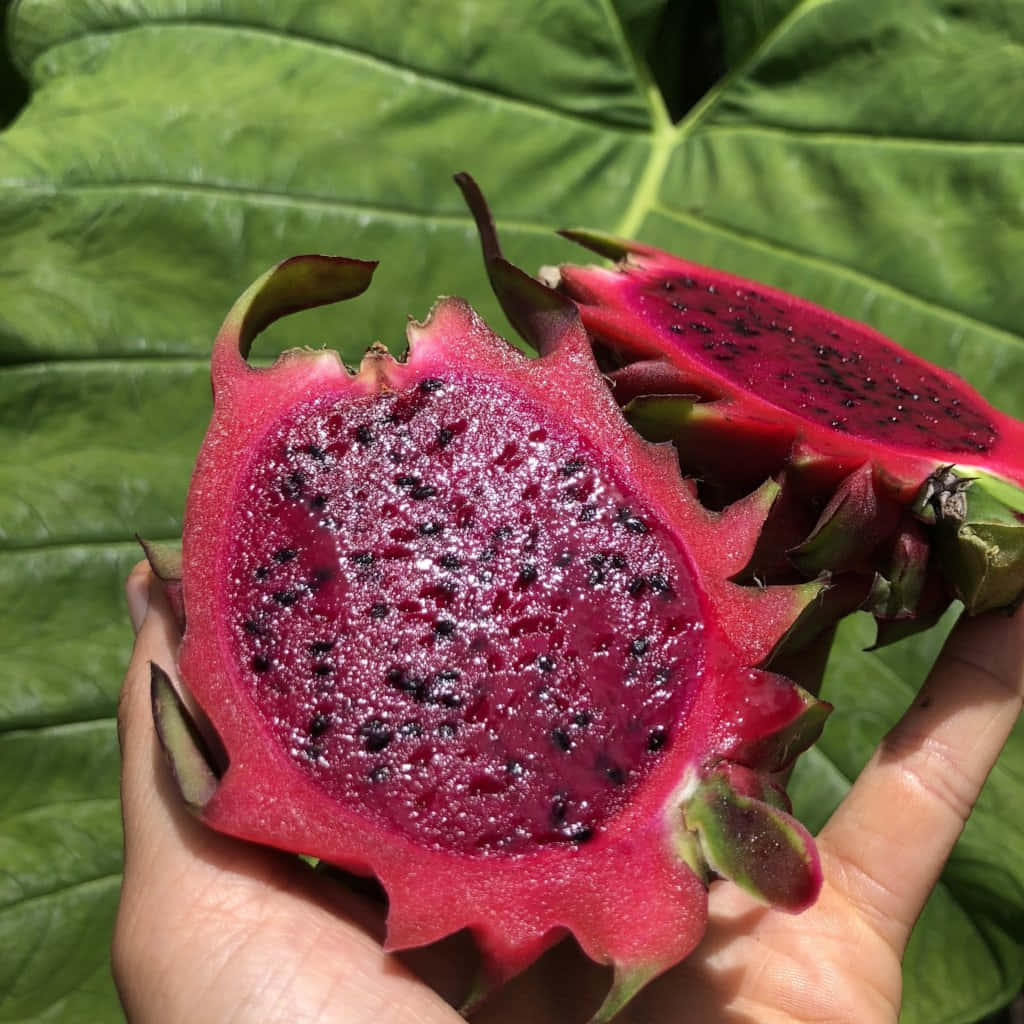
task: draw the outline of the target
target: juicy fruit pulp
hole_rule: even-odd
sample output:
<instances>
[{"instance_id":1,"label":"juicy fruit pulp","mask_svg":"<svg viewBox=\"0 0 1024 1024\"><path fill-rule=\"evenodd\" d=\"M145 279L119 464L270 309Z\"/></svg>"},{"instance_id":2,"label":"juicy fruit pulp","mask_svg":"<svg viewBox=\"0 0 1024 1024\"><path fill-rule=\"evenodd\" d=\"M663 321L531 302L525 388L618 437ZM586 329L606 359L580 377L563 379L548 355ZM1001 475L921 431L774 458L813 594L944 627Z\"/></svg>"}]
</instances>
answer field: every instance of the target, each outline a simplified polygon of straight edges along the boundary
<instances>
[{"instance_id":1,"label":"juicy fruit pulp","mask_svg":"<svg viewBox=\"0 0 1024 1024\"><path fill-rule=\"evenodd\" d=\"M791 816L772 777L816 738L828 709L787 679L759 668L819 595L819 585L742 588L728 580L749 559L776 489L770 485L717 514L701 507L667 449L649 446L627 426L597 371L573 307L526 277L516 279L543 312L544 356L530 361L495 336L460 299L441 300L426 323L409 326L410 353L403 363L374 346L354 375L331 352L291 351L263 371L244 362L252 339L270 321L296 309L357 294L368 284L373 265L325 257L297 257L264 274L233 308L213 348L214 415L194 473L186 514L181 579L185 622L180 671L224 749L221 768L214 771L162 672L154 670L154 712L184 797L211 827L378 877L389 895L388 948L422 945L468 927L483 954L481 991L516 973L568 932L592 958L615 966L615 984L595 1020L608 1020L643 983L689 953L704 932L707 880L725 874L762 898L795 912L814 900L821 876L811 837Z\"/></svg>"},{"instance_id":2,"label":"juicy fruit pulp","mask_svg":"<svg viewBox=\"0 0 1024 1024\"><path fill-rule=\"evenodd\" d=\"M242 483L250 509L236 532L228 562L236 659L248 668L248 690L268 728L330 795L417 842L452 850L521 852L543 843L582 843L600 832L667 748L690 699L687 682L704 659L700 609L683 554L664 542L665 529L603 465L599 451L523 401L451 372L396 393L356 400L317 399L275 427L264 448L274 453ZM629 706L618 697L624 684L633 692Z\"/></svg>"},{"instance_id":3,"label":"juicy fruit pulp","mask_svg":"<svg viewBox=\"0 0 1024 1024\"><path fill-rule=\"evenodd\" d=\"M639 245L581 230L563 234L620 261L615 269L566 266L553 273L561 289L576 301L589 331L620 368L612 374L615 392L635 425L650 438L675 441L684 470L702 477L706 492L730 497L778 473L785 492L770 522L774 561L749 567L761 579L779 579L780 564L808 573L855 569L877 584L864 592L864 606L883 620L894 616L929 623L944 605L938 575L972 613L1015 602L1024 591L1024 425L995 409L957 377L926 362L876 332L791 295ZM934 529L922 538L912 565L893 561L892 545L914 527L903 510ZM793 549L788 563L779 561L781 539ZM859 481L855 475L867 465L871 473ZM903 585L908 568L913 586Z\"/></svg>"}]
</instances>

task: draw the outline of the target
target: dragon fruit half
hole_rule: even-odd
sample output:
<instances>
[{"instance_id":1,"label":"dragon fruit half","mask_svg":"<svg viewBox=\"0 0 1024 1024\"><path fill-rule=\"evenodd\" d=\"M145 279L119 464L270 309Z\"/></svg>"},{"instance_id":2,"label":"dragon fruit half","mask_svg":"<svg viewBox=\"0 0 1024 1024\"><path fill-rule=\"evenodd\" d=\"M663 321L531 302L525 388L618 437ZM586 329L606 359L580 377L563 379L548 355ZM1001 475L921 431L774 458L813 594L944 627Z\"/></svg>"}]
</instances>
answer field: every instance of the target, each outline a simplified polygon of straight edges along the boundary
<instances>
[{"instance_id":1,"label":"dragon fruit half","mask_svg":"<svg viewBox=\"0 0 1024 1024\"><path fill-rule=\"evenodd\" d=\"M1024 424L993 408L960 378L917 357L874 330L775 289L688 262L652 248L587 231L565 231L567 237L619 261L615 268L564 266L555 273L560 288L577 302L588 331L623 365L610 376L632 423L648 437L675 441L684 468L729 496L781 472L782 493L748 575L779 579L780 569L794 567L809 576L824 571L859 570L868 583L863 604L881 620L880 640L906 633L896 622L918 618L925 626L941 612L950 591L973 613L1016 603L1024 592Z\"/></svg>"},{"instance_id":2,"label":"dragon fruit half","mask_svg":"<svg viewBox=\"0 0 1024 1024\"><path fill-rule=\"evenodd\" d=\"M818 599L821 583L747 588L729 580L749 561L778 487L770 483L717 512L702 507L668 447L650 445L629 427L604 384L573 305L520 274L516 286L529 294L543 356L531 360L494 335L461 299L441 299L425 323L410 324L405 362L374 345L353 374L332 351L290 350L265 370L245 361L254 336L282 314L356 295L368 286L374 263L303 255L269 270L236 303L216 340L212 358L214 411L188 496L180 578L164 552L157 559L185 618L179 672L217 737L204 744L162 670L153 670L154 717L182 792L203 822L228 834L322 859L350 872L377 876L389 896L388 948L403 950L469 928L482 952L480 994L521 970L558 939L571 933L590 957L614 967L613 989L593 1020L609 1020L645 982L689 954L704 933L707 882L724 875L771 903L794 912L813 902L821 880L813 840L792 816L774 777L817 737L829 707L763 664Z\"/></svg>"}]
</instances>

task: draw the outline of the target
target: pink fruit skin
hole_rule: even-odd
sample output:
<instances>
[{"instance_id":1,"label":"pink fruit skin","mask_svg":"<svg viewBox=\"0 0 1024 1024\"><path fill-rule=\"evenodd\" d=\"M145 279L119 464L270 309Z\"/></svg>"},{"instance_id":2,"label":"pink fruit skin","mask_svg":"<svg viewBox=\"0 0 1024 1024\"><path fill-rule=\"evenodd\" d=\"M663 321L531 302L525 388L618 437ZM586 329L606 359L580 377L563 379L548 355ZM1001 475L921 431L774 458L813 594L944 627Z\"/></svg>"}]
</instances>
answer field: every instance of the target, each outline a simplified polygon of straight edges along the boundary
<instances>
[{"instance_id":1,"label":"pink fruit skin","mask_svg":"<svg viewBox=\"0 0 1024 1024\"><path fill-rule=\"evenodd\" d=\"M938 466L954 464L968 475L977 468L1024 487L1024 424L993 408L960 378L907 352L876 331L768 286L695 264L639 243L621 242L629 257L616 269L568 266L559 268L561 287L578 303L587 329L632 359L665 359L675 369L674 393L690 391L715 401L723 414L747 419L742 432L753 446L778 447L780 424L788 430L793 458L812 457L830 461L842 475L869 459L881 470L895 497L909 503L925 480ZM587 232L563 232L589 245Z\"/></svg>"},{"instance_id":2,"label":"pink fruit skin","mask_svg":"<svg viewBox=\"0 0 1024 1024\"><path fill-rule=\"evenodd\" d=\"M757 494L719 513L708 513L678 474L669 448L644 443L626 424L593 364L586 334L578 327L542 358L530 361L493 334L462 300L442 299L425 323L408 326L410 355L401 363L376 346L352 375L332 351L293 350L264 371L244 362L253 337L275 318L300 308L358 294L367 285L374 265L326 257L298 257L271 270L242 297L217 336L212 363L214 413L188 496L183 544L183 594L187 624L179 661L182 679L206 713L226 752L228 767L200 816L208 825L232 835L323 859L344 869L378 877L389 895L388 949L423 945L468 927L480 943L488 982L497 983L520 970L565 933L573 934L590 957L616 966L618 985L607 1006L619 1005L640 983L685 957L703 936L707 913L705 883L680 859L678 842L686 833L679 811L688 793L713 766L735 763L765 774L776 771L814 736L795 746L785 736L815 702L784 678L757 668L814 594L806 588L737 586L728 580L749 559L767 508ZM672 739L652 767L639 771L628 800L583 843L550 843L518 855L415 842L386 816L345 797L345 782L327 785L321 767L289 750L254 701L253 675L237 662L245 643L228 579L235 570L237 524L267 439L305 407L404 394L435 378L463 388L470 402L475 394L512 395L553 431L583 438L607 479L627 481L681 572L689 572L693 606L702 623L697 663L686 683L685 722L672 722ZM809 852L789 910L812 902L821 880L811 838L793 821ZM356 691L372 695L371 683L355 679Z\"/></svg>"}]
</instances>

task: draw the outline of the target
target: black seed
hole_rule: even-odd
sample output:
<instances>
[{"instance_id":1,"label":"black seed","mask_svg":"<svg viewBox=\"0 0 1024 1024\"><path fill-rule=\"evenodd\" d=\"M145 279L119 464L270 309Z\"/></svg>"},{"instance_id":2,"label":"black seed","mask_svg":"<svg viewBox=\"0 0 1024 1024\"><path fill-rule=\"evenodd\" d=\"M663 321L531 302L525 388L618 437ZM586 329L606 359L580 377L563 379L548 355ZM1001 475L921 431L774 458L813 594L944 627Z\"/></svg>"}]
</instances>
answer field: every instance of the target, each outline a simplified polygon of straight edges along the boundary
<instances>
[{"instance_id":1,"label":"black seed","mask_svg":"<svg viewBox=\"0 0 1024 1024\"><path fill-rule=\"evenodd\" d=\"M308 444L303 450L314 459L318 461L323 461L326 456L324 450L314 444Z\"/></svg>"},{"instance_id":2,"label":"black seed","mask_svg":"<svg viewBox=\"0 0 1024 1024\"><path fill-rule=\"evenodd\" d=\"M445 447L454 438L454 431L446 427L440 427L436 436L436 443L441 447Z\"/></svg>"},{"instance_id":3,"label":"black seed","mask_svg":"<svg viewBox=\"0 0 1024 1024\"><path fill-rule=\"evenodd\" d=\"M521 777L524 773L524 768L522 764L515 760L508 760L506 763L506 772L514 777Z\"/></svg>"},{"instance_id":4,"label":"black seed","mask_svg":"<svg viewBox=\"0 0 1024 1024\"><path fill-rule=\"evenodd\" d=\"M303 752L307 758L314 761L319 759L323 755L323 750L322 746L315 744L309 744L303 748Z\"/></svg>"},{"instance_id":5,"label":"black seed","mask_svg":"<svg viewBox=\"0 0 1024 1024\"><path fill-rule=\"evenodd\" d=\"M556 566L563 567L568 566L572 561L574 556L572 552L568 551L562 551L554 558L554 563Z\"/></svg>"},{"instance_id":6,"label":"black seed","mask_svg":"<svg viewBox=\"0 0 1024 1024\"><path fill-rule=\"evenodd\" d=\"M538 579L538 571L536 565L528 563L521 566L517 579L517 584L524 586L528 585L534 582Z\"/></svg>"},{"instance_id":7,"label":"black seed","mask_svg":"<svg viewBox=\"0 0 1024 1024\"><path fill-rule=\"evenodd\" d=\"M459 669L453 668L447 668L439 671L436 678L442 682L451 682L459 680L461 677L461 673Z\"/></svg>"},{"instance_id":8,"label":"black seed","mask_svg":"<svg viewBox=\"0 0 1024 1024\"><path fill-rule=\"evenodd\" d=\"M364 566L371 565L374 561L374 556L372 552L366 551L351 552L348 557L351 562L357 565Z\"/></svg>"},{"instance_id":9,"label":"black seed","mask_svg":"<svg viewBox=\"0 0 1024 1024\"><path fill-rule=\"evenodd\" d=\"M655 752L662 749L665 745L667 741L667 731L664 727L660 726L652 730L648 736L647 747L648 751Z\"/></svg>"},{"instance_id":10,"label":"black seed","mask_svg":"<svg viewBox=\"0 0 1024 1024\"><path fill-rule=\"evenodd\" d=\"M322 568L314 571L313 575L309 582L310 589L317 590L322 584L331 578L333 574L329 569Z\"/></svg>"},{"instance_id":11,"label":"black seed","mask_svg":"<svg viewBox=\"0 0 1024 1024\"><path fill-rule=\"evenodd\" d=\"M409 676L399 667L392 667L386 674L385 678L388 683L403 692L411 695L415 701L422 703L427 698L427 687L423 680L417 677Z\"/></svg>"},{"instance_id":12,"label":"black seed","mask_svg":"<svg viewBox=\"0 0 1024 1024\"><path fill-rule=\"evenodd\" d=\"M311 720L308 731L310 735L315 738L324 734L331 724L330 716L318 712Z\"/></svg>"},{"instance_id":13,"label":"black seed","mask_svg":"<svg viewBox=\"0 0 1024 1024\"><path fill-rule=\"evenodd\" d=\"M449 693L444 693L439 697L437 702L441 704L442 706L450 708L457 708L462 706L463 702L462 698L455 694Z\"/></svg>"},{"instance_id":14,"label":"black seed","mask_svg":"<svg viewBox=\"0 0 1024 1024\"><path fill-rule=\"evenodd\" d=\"M550 655L542 654L536 659L536 664L539 670L543 672L549 672L554 670L555 666L555 660Z\"/></svg>"},{"instance_id":15,"label":"black seed","mask_svg":"<svg viewBox=\"0 0 1024 1024\"><path fill-rule=\"evenodd\" d=\"M304 487L306 480L305 474L300 471L293 471L285 480L282 485L282 491L287 498L294 498L300 496Z\"/></svg>"},{"instance_id":16,"label":"black seed","mask_svg":"<svg viewBox=\"0 0 1024 1024\"><path fill-rule=\"evenodd\" d=\"M588 559L588 565L596 568L600 568L604 566L607 560L607 556L600 553L590 556Z\"/></svg>"},{"instance_id":17,"label":"black seed","mask_svg":"<svg viewBox=\"0 0 1024 1024\"><path fill-rule=\"evenodd\" d=\"M666 593L669 589L669 583L664 574L656 572L648 575L646 582L655 593Z\"/></svg>"},{"instance_id":18,"label":"black seed","mask_svg":"<svg viewBox=\"0 0 1024 1024\"><path fill-rule=\"evenodd\" d=\"M585 467L585 463L581 460L577 459L573 459L561 466L560 472L563 477L571 477L582 471Z\"/></svg>"},{"instance_id":19,"label":"black seed","mask_svg":"<svg viewBox=\"0 0 1024 1024\"><path fill-rule=\"evenodd\" d=\"M668 682L672 674L671 668L666 667L658 670L653 677L655 684L662 685Z\"/></svg>"},{"instance_id":20,"label":"black seed","mask_svg":"<svg viewBox=\"0 0 1024 1024\"><path fill-rule=\"evenodd\" d=\"M255 655L252 659L250 664L252 669L257 672L264 672L268 670L270 666L269 660L264 655Z\"/></svg>"},{"instance_id":21,"label":"black seed","mask_svg":"<svg viewBox=\"0 0 1024 1024\"><path fill-rule=\"evenodd\" d=\"M593 520L596 518L598 510L596 505L592 504L586 504L581 510L578 517L579 521L584 522L588 522Z\"/></svg>"},{"instance_id":22,"label":"black seed","mask_svg":"<svg viewBox=\"0 0 1024 1024\"><path fill-rule=\"evenodd\" d=\"M399 734L404 737L417 737L421 736L423 731L422 726L418 721L410 720L403 723L399 729Z\"/></svg>"},{"instance_id":23,"label":"black seed","mask_svg":"<svg viewBox=\"0 0 1024 1024\"><path fill-rule=\"evenodd\" d=\"M317 493L310 501L310 507L317 510L323 509L327 503L327 496L322 493Z\"/></svg>"},{"instance_id":24,"label":"black seed","mask_svg":"<svg viewBox=\"0 0 1024 1024\"><path fill-rule=\"evenodd\" d=\"M418 486L421 482L418 476L407 474L399 474L394 477L394 483L401 488L410 488Z\"/></svg>"},{"instance_id":25,"label":"black seed","mask_svg":"<svg viewBox=\"0 0 1024 1024\"><path fill-rule=\"evenodd\" d=\"M456 628L456 623L451 620L438 619L434 624L433 629L435 634L443 637L447 637L453 634Z\"/></svg>"},{"instance_id":26,"label":"black seed","mask_svg":"<svg viewBox=\"0 0 1024 1024\"><path fill-rule=\"evenodd\" d=\"M387 616L390 610L390 606L383 602L376 602L371 607L369 611L370 618L381 619Z\"/></svg>"},{"instance_id":27,"label":"black seed","mask_svg":"<svg viewBox=\"0 0 1024 1024\"><path fill-rule=\"evenodd\" d=\"M758 336L761 332L755 329L748 324L746 320L738 317L730 321L729 324L738 335L742 337L749 337Z\"/></svg>"},{"instance_id":28,"label":"black seed","mask_svg":"<svg viewBox=\"0 0 1024 1024\"><path fill-rule=\"evenodd\" d=\"M314 675L321 677L325 677L331 674L334 670L334 666L327 662L320 662L314 668Z\"/></svg>"},{"instance_id":29,"label":"black seed","mask_svg":"<svg viewBox=\"0 0 1024 1024\"><path fill-rule=\"evenodd\" d=\"M449 721L441 722L437 729L438 735L444 738L451 738L455 736L457 732L457 727L455 723Z\"/></svg>"},{"instance_id":30,"label":"black seed","mask_svg":"<svg viewBox=\"0 0 1024 1024\"><path fill-rule=\"evenodd\" d=\"M564 752L570 751L572 747L572 742L568 734L561 727L557 727L551 730L551 736L552 740L558 748Z\"/></svg>"},{"instance_id":31,"label":"black seed","mask_svg":"<svg viewBox=\"0 0 1024 1024\"><path fill-rule=\"evenodd\" d=\"M662 283L662 288L666 291L671 291L675 288L671 280L664 280Z\"/></svg>"},{"instance_id":32,"label":"black seed","mask_svg":"<svg viewBox=\"0 0 1024 1024\"><path fill-rule=\"evenodd\" d=\"M364 738L366 749L371 752L378 752L387 747L394 737L393 732L382 719L371 719L360 726L359 735Z\"/></svg>"},{"instance_id":33,"label":"black seed","mask_svg":"<svg viewBox=\"0 0 1024 1024\"><path fill-rule=\"evenodd\" d=\"M410 492L410 496L416 501L426 500L432 498L437 494L436 488L430 485L422 485L414 487Z\"/></svg>"},{"instance_id":34,"label":"black seed","mask_svg":"<svg viewBox=\"0 0 1024 1024\"><path fill-rule=\"evenodd\" d=\"M626 568L627 562L626 557L621 554L614 554L611 558L611 566L616 569Z\"/></svg>"},{"instance_id":35,"label":"black seed","mask_svg":"<svg viewBox=\"0 0 1024 1024\"><path fill-rule=\"evenodd\" d=\"M418 525L418 530L421 535L428 536L433 536L439 534L443 529L443 523L436 521L430 521Z\"/></svg>"},{"instance_id":36,"label":"black seed","mask_svg":"<svg viewBox=\"0 0 1024 1024\"><path fill-rule=\"evenodd\" d=\"M599 568L595 568L590 571L587 578L587 582L588 586L595 587L600 585L605 582L606 576L605 571Z\"/></svg>"},{"instance_id":37,"label":"black seed","mask_svg":"<svg viewBox=\"0 0 1024 1024\"><path fill-rule=\"evenodd\" d=\"M273 559L277 562L282 564L293 560L297 554L297 550L290 548L280 548L273 553Z\"/></svg>"},{"instance_id":38,"label":"black seed","mask_svg":"<svg viewBox=\"0 0 1024 1024\"><path fill-rule=\"evenodd\" d=\"M634 657L638 658L643 657L647 650L650 642L648 637L641 636L633 640L630 645L630 654Z\"/></svg>"},{"instance_id":39,"label":"black seed","mask_svg":"<svg viewBox=\"0 0 1024 1024\"><path fill-rule=\"evenodd\" d=\"M649 528L643 520L635 516L630 516L622 520L623 525L629 532L640 535L645 534L649 532Z\"/></svg>"},{"instance_id":40,"label":"black seed","mask_svg":"<svg viewBox=\"0 0 1024 1024\"><path fill-rule=\"evenodd\" d=\"M363 446L369 445L373 440L373 435L368 425L363 424L358 427L355 432L355 438L358 443Z\"/></svg>"},{"instance_id":41,"label":"black seed","mask_svg":"<svg viewBox=\"0 0 1024 1024\"><path fill-rule=\"evenodd\" d=\"M626 773L622 767L616 764L608 762L605 758L598 761L598 766L602 769L607 778L615 785L623 785L626 780Z\"/></svg>"},{"instance_id":42,"label":"black seed","mask_svg":"<svg viewBox=\"0 0 1024 1024\"><path fill-rule=\"evenodd\" d=\"M573 714L572 723L580 727L584 727L590 724L592 720L592 716L587 711L581 711Z\"/></svg>"},{"instance_id":43,"label":"black seed","mask_svg":"<svg viewBox=\"0 0 1024 1024\"><path fill-rule=\"evenodd\" d=\"M248 619L243 622L243 628L245 632L251 635L263 635L265 631L259 624L259 623L252 619Z\"/></svg>"},{"instance_id":44,"label":"black seed","mask_svg":"<svg viewBox=\"0 0 1024 1024\"><path fill-rule=\"evenodd\" d=\"M551 807L551 818L555 824L560 824L564 822L568 807L568 801L564 795L559 794L553 799Z\"/></svg>"},{"instance_id":45,"label":"black seed","mask_svg":"<svg viewBox=\"0 0 1024 1024\"><path fill-rule=\"evenodd\" d=\"M264 581L269 577L270 571L268 567L261 565L255 569L254 574L255 578L260 581Z\"/></svg>"},{"instance_id":46,"label":"black seed","mask_svg":"<svg viewBox=\"0 0 1024 1024\"><path fill-rule=\"evenodd\" d=\"M679 324L674 323L669 325L669 330L674 333L679 334L685 333L683 329Z\"/></svg>"},{"instance_id":47,"label":"black seed","mask_svg":"<svg viewBox=\"0 0 1024 1024\"><path fill-rule=\"evenodd\" d=\"M450 553L442 556L440 560L440 564L442 568L452 571L460 569L462 567L462 563L458 557Z\"/></svg>"},{"instance_id":48,"label":"black seed","mask_svg":"<svg viewBox=\"0 0 1024 1024\"><path fill-rule=\"evenodd\" d=\"M693 330L703 334L709 334L713 333L713 328L700 322L690 322L688 326Z\"/></svg>"},{"instance_id":49,"label":"black seed","mask_svg":"<svg viewBox=\"0 0 1024 1024\"><path fill-rule=\"evenodd\" d=\"M272 594L273 599L282 606L288 607L294 604L298 599L298 595L296 591L291 590L287 591L277 591Z\"/></svg>"},{"instance_id":50,"label":"black seed","mask_svg":"<svg viewBox=\"0 0 1024 1024\"><path fill-rule=\"evenodd\" d=\"M381 783L387 781L391 775L391 768L385 764L376 766L370 773L369 776L370 781L374 783Z\"/></svg>"},{"instance_id":51,"label":"black seed","mask_svg":"<svg viewBox=\"0 0 1024 1024\"><path fill-rule=\"evenodd\" d=\"M566 832L570 840L574 843L579 844L590 840L593 836L593 828L579 823L574 823L567 828Z\"/></svg>"},{"instance_id":52,"label":"black seed","mask_svg":"<svg viewBox=\"0 0 1024 1024\"><path fill-rule=\"evenodd\" d=\"M441 390L444 386L444 381L437 378L429 378L420 382L419 389L425 393L433 393Z\"/></svg>"},{"instance_id":53,"label":"black seed","mask_svg":"<svg viewBox=\"0 0 1024 1024\"><path fill-rule=\"evenodd\" d=\"M317 656L325 654L332 650L335 645L333 641L318 641L309 645L307 649L310 654Z\"/></svg>"},{"instance_id":54,"label":"black seed","mask_svg":"<svg viewBox=\"0 0 1024 1024\"><path fill-rule=\"evenodd\" d=\"M641 593L647 585L646 581L641 577L633 577L627 585L627 591L630 595L635 597Z\"/></svg>"}]
</instances>

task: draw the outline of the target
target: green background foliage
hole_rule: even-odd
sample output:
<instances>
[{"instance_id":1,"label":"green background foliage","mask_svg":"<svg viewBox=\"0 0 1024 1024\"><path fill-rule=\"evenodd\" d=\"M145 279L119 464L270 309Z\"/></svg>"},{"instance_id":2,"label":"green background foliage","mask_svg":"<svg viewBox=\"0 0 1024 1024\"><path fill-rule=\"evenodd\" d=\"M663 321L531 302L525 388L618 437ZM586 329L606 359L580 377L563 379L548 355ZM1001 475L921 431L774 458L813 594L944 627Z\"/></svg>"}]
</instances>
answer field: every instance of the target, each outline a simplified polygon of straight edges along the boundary
<instances>
[{"instance_id":1,"label":"green background foliage","mask_svg":"<svg viewBox=\"0 0 1024 1024\"><path fill-rule=\"evenodd\" d=\"M504 324L482 274L474 231L450 174L471 170L490 196L510 257L530 269L576 255L550 228L578 224L630 235L794 291L873 324L922 354L961 373L1005 410L1024 416L1024 292L1015 282L1024 257L1023 3L1018 0L902 0L897 5L848 0L601 0L423 0L362 5L314 0L16 0L8 9L0 77L0 213L0 605L4 610L0 689L0 1021L106 1021L120 1017L106 959L119 882L120 848L114 703L130 644L119 584L138 554L130 536L176 537L190 470L210 409L206 362L211 337L235 296L271 263L301 251L324 251L383 260L371 291L347 307L309 312L271 329L260 354L288 344L326 342L353 359L375 338L401 350L406 313L423 318L437 294L460 292L502 329ZM1017 728L917 929L906 961L906 1023L972 1021L1011 998L1024 976L1024 730ZM941 631L873 654L867 624L854 619L840 634L825 689L839 710L793 780L798 811L816 827L825 820L879 739L908 703L941 642Z\"/></svg>"}]
</instances>

